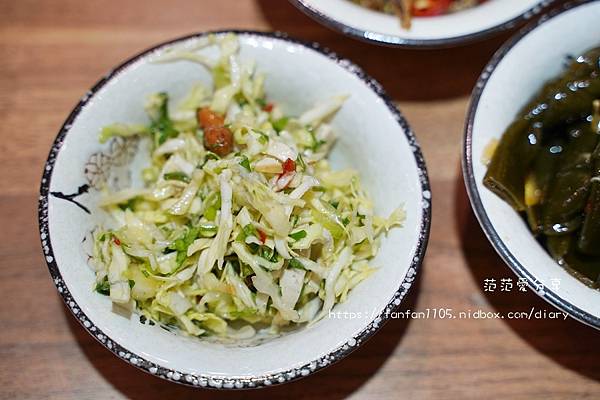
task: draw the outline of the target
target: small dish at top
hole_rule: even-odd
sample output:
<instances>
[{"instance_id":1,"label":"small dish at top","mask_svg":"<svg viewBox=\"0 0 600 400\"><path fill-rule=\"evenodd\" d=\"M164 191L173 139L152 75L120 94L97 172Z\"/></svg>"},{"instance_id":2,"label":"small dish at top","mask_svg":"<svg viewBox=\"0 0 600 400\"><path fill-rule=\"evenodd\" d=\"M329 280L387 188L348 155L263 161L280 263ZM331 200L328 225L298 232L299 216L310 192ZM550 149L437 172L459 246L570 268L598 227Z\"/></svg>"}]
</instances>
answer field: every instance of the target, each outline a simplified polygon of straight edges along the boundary
<instances>
[{"instance_id":1,"label":"small dish at top","mask_svg":"<svg viewBox=\"0 0 600 400\"><path fill-rule=\"evenodd\" d=\"M330 28L357 39L376 44L388 46L416 48L435 48L456 46L480 40L514 27L538 14L554 0L489 0L478 5L458 12L436 16L414 18L410 29L402 28L398 17L362 7L349 0L289 0L312 18Z\"/></svg>"}]
</instances>

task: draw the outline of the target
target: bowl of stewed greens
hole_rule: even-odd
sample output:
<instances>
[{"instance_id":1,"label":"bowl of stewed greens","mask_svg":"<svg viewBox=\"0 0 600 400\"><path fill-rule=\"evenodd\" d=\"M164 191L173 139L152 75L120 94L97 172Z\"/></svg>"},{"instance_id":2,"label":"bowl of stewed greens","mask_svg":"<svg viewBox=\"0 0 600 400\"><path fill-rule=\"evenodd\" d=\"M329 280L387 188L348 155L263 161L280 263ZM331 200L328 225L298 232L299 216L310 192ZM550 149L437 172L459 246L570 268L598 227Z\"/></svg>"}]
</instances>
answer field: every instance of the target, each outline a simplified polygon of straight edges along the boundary
<instances>
[{"instance_id":1,"label":"bowl of stewed greens","mask_svg":"<svg viewBox=\"0 0 600 400\"><path fill-rule=\"evenodd\" d=\"M464 144L463 171L468 193L475 213L484 231L496 250L513 271L538 294L550 303L585 323L600 329L600 26L596 23L600 15L600 2L579 1L567 4L527 27L502 47L484 70L474 90L467 120Z\"/></svg>"}]
</instances>

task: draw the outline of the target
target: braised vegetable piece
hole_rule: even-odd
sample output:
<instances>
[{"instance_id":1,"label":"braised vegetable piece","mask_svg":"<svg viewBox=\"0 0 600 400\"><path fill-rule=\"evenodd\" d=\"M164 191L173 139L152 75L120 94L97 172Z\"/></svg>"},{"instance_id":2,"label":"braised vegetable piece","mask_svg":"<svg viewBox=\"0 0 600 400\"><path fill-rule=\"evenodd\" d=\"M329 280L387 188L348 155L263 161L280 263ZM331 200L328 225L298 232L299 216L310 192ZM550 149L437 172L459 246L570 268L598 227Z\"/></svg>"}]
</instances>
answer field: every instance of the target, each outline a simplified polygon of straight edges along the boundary
<instances>
[{"instance_id":1,"label":"braised vegetable piece","mask_svg":"<svg viewBox=\"0 0 600 400\"><path fill-rule=\"evenodd\" d=\"M558 169L551 184L551 188L543 205L542 219L543 233L547 235L556 235L575 231L581 226L584 209L588 195L592 170L590 155L596 146L598 135L590 129L590 124L586 123L573 129L568 133L569 141L561 155Z\"/></svg>"},{"instance_id":2,"label":"braised vegetable piece","mask_svg":"<svg viewBox=\"0 0 600 400\"><path fill-rule=\"evenodd\" d=\"M563 235L561 236L551 236L547 238L546 245L549 252L552 257L556 260L562 260L569 251L571 244L571 235Z\"/></svg>"},{"instance_id":3,"label":"braised vegetable piece","mask_svg":"<svg viewBox=\"0 0 600 400\"><path fill-rule=\"evenodd\" d=\"M600 142L592 154L592 174L594 177L591 181L590 195L585 208L585 216L578 244L578 248L582 253L591 255L600 256L600 178ZM594 113L592 121L592 128L596 133L600 134L600 100L594 101Z\"/></svg>"},{"instance_id":4,"label":"braised vegetable piece","mask_svg":"<svg viewBox=\"0 0 600 400\"><path fill-rule=\"evenodd\" d=\"M504 134L492 159L487 173L483 183L519 211L525 210L524 189L526 173L537 154L541 142L547 141L551 130L562 125L582 120L592 114L592 101L600 96L600 47L587 52L573 61L563 76L547 84L534 99L520 113Z\"/></svg>"},{"instance_id":5,"label":"braised vegetable piece","mask_svg":"<svg viewBox=\"0 0 600 400\"><path fill-rule=\"evenodd\" d=\"M530 228L535 233L540 233L543 228L541 219L542 205L548 197L551 184L557 170L564 145L564 141L558 138L547 145L543 146L535 160L529 173L526 178L524 187L526 212Z\"/></svg>"},{"instance_id":6,"label":"braised vegetable piece","mask_svg":"<svg viewBox=\"0 0 600 400\"><path fill-rule=\"evenodd\" d=\"M572 60L563 75L547 83L519 114L503 135L493 155L483 182L490 189L524 215L530 228L554 259L589 285L595 287L600 287L600 99L600 48L595 48Z\"/></svg>"},{"instance_id":7,"label":"braised vegetable piece","mask_svg":"<svg viewBox=\"0 0 600 400\"><path fill-rule=\"evenodd\" d=\"M582 253L596 256L600 256L600 182L594 181L592 185L591 193L588 199L585 218L581 231L578 244L578 248Z\"/></svg>"},{"instance_id":8,"label":"braised vegetable piece","mask_svg":"<svg viewBox=\"0 0 600 400\"><path fill-rule=\"evenodd\" d=\"M530 125L524 118L513 122L504 134L495 151L484 179L486 186L495 192L518 211L524 211L526 207L524 199L525 189L525 179L527 175L527 170L537 155L541 138L541 128L537 125Z\"/></svg>"}]
</instances>

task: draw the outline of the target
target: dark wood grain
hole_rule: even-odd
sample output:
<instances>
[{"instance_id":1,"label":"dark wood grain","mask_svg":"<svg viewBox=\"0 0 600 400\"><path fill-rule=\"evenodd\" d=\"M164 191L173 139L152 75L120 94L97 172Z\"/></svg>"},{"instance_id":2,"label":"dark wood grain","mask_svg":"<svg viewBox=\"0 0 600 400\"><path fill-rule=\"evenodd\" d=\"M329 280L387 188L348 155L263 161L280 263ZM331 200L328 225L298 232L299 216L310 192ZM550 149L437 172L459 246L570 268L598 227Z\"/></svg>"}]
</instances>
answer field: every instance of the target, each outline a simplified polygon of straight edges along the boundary
<instances>
[{"instance_id":1,"label":"dark wood grain","mask_svg":"<svg viewBox=\"0 0 600 400\"><path fill-rule=\"evenodd\" d=\"M491 397L530 399L600 398L600 334L572 320L446 320L436 319L392 320L368 343L345 360L309 378L280 387L234 394L188 389L151 377L124 363L96 343L67 312L49 278L38 242L36 216L38 182L48 149L60 125L80 96L106 71L129 56L163 40L198 31L228 27L285 31L302 39L315 40L358 63L379 80L399 104L419 138L427 160L434 194L432 234L423 272L404 309L451 308L456 312L476 309L505 313L518 310L553 309L531 293L487 293L482 290L482 279L513 277L491 248L470 211L459 168L462 131L469 93L482 67L507 35L464 48L430 51L408 51L377 47L351 40L318 25L283 0L146 1L4 0L0 2L0 167L0 273L0 398L106 399L255 398L296 398L427 399L477 399Z\"/></svg>"}]
</instances>

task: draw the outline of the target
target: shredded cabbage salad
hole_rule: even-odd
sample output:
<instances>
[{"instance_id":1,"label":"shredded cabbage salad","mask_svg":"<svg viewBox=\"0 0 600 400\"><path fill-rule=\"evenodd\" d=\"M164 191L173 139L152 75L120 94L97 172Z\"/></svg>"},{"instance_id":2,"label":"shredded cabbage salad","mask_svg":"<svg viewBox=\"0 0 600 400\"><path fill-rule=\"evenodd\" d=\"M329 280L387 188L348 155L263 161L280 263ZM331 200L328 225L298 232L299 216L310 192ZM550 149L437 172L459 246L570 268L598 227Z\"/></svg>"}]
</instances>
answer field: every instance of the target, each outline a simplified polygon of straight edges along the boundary
<instances>
[{"instance_id":1,"label":"shredded cabbage salad","mask_svg":"<svg viewBox=\"0 0 600 400\"><path fill-rule=\"evenodd\" d=\"M264 76L255 70L254 62L240 59L238 40L234 34L206 37L193 48L174 49L159 56L158 62L185 60L199 63L212 72L214 89L196 83L177 107L171 107L167 93L152 94L147 100L146 109L150 122L146 125L117 123L104 128L99 136L102 143L112 137L138 135L151 141L151 164L141 171L144 187L111 192L105 188L99 205L111 215L111 228L98 227L93 233L94 247L90 263L96 274L96 291L110 297L112 302L161 324L176 327L190 335L242 339L254 337L258 332L272 334L315 322L326 316L335 304L346 299L350 290L375 271L369 262L377 254L380 237L392 227L401 225L405 216L402 208L397 208L387 220L373 214L373 204L361 187L357 172L352 170L332 171L326 158L336 138L328 121L343 105L346 96L336 96L325 100L297 117L285 115L279 105L267 102L263 88ZM209 47L217 49L218 55L214 60L202 53Z\"/></svg>"}]
</instances>

